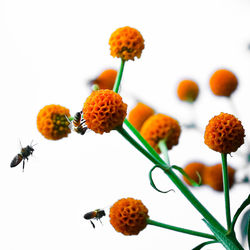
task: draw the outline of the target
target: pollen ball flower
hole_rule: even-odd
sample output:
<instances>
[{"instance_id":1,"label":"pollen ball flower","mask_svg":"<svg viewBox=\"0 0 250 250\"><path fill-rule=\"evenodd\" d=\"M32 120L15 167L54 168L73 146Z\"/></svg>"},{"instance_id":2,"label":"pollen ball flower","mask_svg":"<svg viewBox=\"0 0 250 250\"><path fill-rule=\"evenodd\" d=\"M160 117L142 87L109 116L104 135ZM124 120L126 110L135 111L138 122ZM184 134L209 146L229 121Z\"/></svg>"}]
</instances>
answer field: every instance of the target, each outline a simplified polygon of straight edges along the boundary
<instances>
[{"instance_id":1,"label":"pollen ball flower","mask_svg":"<svg viewBox=\"0 0 250 250\"><path fill-rule=\"evenodd\" d=\"M196 82L195 82L191 80L183 80L178 84L177 93L178 96L180 100L192 103L193 102L197 99L199 92L199 88Z\"/></svg>"},{"instance_id":2,"label":"pollen ball flower","mask_svg":"<svg viewBox=\"0 0 250 250\"><path fill-rule=\"evenodd\" d=\"M48 105L42 108L39 112L37 116L37 127L40 133L46 138L52 140L58 140L64 138L62 137L67 137L67 136L71 131L69 127L69 123L66 117L64 116L70 117L69 109L66 108L62 106L51 104L53 105Z\"/></svg>"},{"instance_id":3,"label":"pollen ball flower","mask_svg":"<svg viewBox=\"0 0 250 250\"><path fill-rule=\"evenodd\" d=\"M217 191L223 191L223 183L222 168L222 164L217 164L210 167L206 167L204 171L203 178L203 184L210 186L213 189ZM232 187L235 181L234 179L236 170L230 166L227 166L228 175L229 187L230 188Z\"/></svg>"},{"instance_id":4,"label":"pollen ball flower","mask_svg":"<svg viewBox=\"0 0 250 250\"><path fill-rule=\"evenodd\" d=\"M131 110L128 117L129 122L130 122L139 132L143 124L148 118L154 114L154 110L150 107L143 103L140 102L132 109Z\"/></svg>"},{"instance_id":5,"label":"pollen ball flower","mask_svg":"<svg viewBox=\"0 0 250 250\"><path fill-rule=\"evenodd\" d=\"M215 116L211 119L206 127L204 137L204 141L207 146L213 150L224 154L234 152L244 143L244 129L240 121L234 116L230 114L224 113L220 113L220 115Z\"/></svg>"},{"instance_id":6,"label":"pollen ball flower","mask_svg":"<svg viewBox=\"0 0 250 250\"><path fill-rule=\"evenodd\" d=\"M108 89L100 89L102 90L93 91L89 97L86 100L83 107L83 117L88 128L92 130L97 133L103 134L104 132L108 133L112 130L122 125L127 113L127 104L123 103L121 96L113 91Z\"/></svg>"},{"instance_id":7,"label":"pollen ball flower","mask_svg":"<svg viewBox=\"0 0 250 250\"><path fill-rule=\"evenodd\" d=\"M141 56L142 51L144 48L144 40L142 36L138 30L127 26L125 27L119 28L112 33L109 42L111 53L112 56L115 57L120 58L126 61L129 60L134 60L135 57L140 58Z\"/></svg>"},{"instance_id":8,"label":"pollen ball flower","mask_svg":"<svg viewBox=\"0 0 250 250\"><path fill-rule=\"evenodd\" d=\"M110 209L110 216L109 214L111 224L117 232L120 232L125 235L138 235L140 231L141 231L146 227L147 223L147 219L149 218L148 214L148 210L141 201L142 200L138 200L131 198L125 198L118 200Z\"/></svg>"},{"instance_id":9,"label":"pollen ball flower","mask_svg":"<svg viewBox=\"0 0 250 250\"><path fill-rule=\"evenodd\" d=\"M179 125L178 121L169 116L162 114L156 114L150 117L144 122L140 132L141 134L148 143L159 153L160 153L160 148L159 150L158 144L162 139L166 140L166 144L168 149L170 150L173 146L178 144L179 138L181 131L180 125Z\"/></svg>"},{"instance_id":10,"label":"pollen ball flower","mask_svg":"<svg viewBox=\"0 0 250 250\"><path fill-rule=\"evenodd\" d=\"M91 84L97 84L100 90L101 89L108 89L112 90L116 79L117 73L117 71L113 69L109 69L105 70L95 79L91 81Z\"/></svg>"},{"instance_id":11,"label":"pollen ball flower","mask_svg":"<svg viewBox=\"0 0 250 250\"><path fill-rule=\"evenodd\" d=\"M199 178L198 174L200 175L202 182L203 185L203 174L206 167L203 163L197 162L193 162L188 164L183 169L189 177L197 183L199 183ZM192 186L189 180L184 176L183 177L184 180L188 185Z\"/></svg>"},{"instance_id":12,"label":"pollen ball flower","mask_svg":"<svg viewBox=\"0 0 250 250\"><path fill-rule=\"evenodd\" d=\"M238 85L238 81L236 77L231 71L225 69L221 69L216 71L215 71L213 75L211 76L210 81L210 87L212 91L215 95L220 96L230 97L233 92L234 92Z\"/></svg>"}]
</instances>

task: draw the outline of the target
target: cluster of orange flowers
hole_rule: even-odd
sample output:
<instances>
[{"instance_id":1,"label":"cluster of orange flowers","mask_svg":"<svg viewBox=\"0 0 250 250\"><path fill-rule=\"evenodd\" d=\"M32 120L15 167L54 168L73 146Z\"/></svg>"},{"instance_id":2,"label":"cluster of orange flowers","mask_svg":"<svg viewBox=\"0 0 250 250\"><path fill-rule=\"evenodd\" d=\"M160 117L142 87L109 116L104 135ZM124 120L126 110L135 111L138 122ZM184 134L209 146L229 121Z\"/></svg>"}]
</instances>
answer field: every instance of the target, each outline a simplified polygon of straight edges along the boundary
<instances>
[{"instance_id":1,"label":"cluster of orange flowers","mask_svg":"<svg viewBox=\"0 0 250 250\"><path fill-rule=\"evenodd\" d=\"M117 71L109 69L103 72L94 80L90 83L98 85L99 90L94 90L84 103L82 111L82 117L87 127L96 133L102 134L107 133L122 126L127 113L127 104L124 103L120 95L112 90L117 76ZM178 121L168 115L162 114L156 114L152 108L142 103L138 103L129 114L128 119L157 153L161 153L158 144L163 139L169 149L178 144L181 128ZM224 154L234 152L244 143L244 129L240 121L231 114L221 113L210 120L206 128L204 137L205 143L209 148ZM148 211L141 201L130 198L120 200L113 205L110 210L110 221L116 231L123 233L125 235L136 235L147 226ZM67 136L71 131L69 127L69 122L70 114L68 109L58 105L48 105L41 109L37 117L37 126L39 131L46 139L57 140ZM130 27L122 27L113 32L109 40L111 56L120 58L125 61L130 60L134 60L135 57L140 58L144 45L144 39L138 30ZM184 170L194 181L199 182L199 175L201 178L202 184L211 186L214 190L223 191L222 168L221 164L208 167L201 163L196 162L187 165ZM215 95L230 97L238 84L237 79L232 72L223 69L215 72L210 79L210 88ZM199 88L196 82L192 80L183 80L178 84L177 93L180 100L192 103L197 99L199 92ZM229 180L230 188L234 183L235 170L228 165ZM191 184L185 176L184 181L189 185Z\"/></svg>"},{"instance_id":2,"label":"cluster of orange flowers","mask_svg":"<svg viewBox=\"0 0 250 250\"><path fill-rule=\"evenodd\" d=\"M213 189L217 191L223 191L223 185L222 168L222 164L218 164L211 166L207 166L204 164L200 162L193 162L188 164L184 167L184 171L188 174L189 177L197 183L201 180L201 185L207 185L211 187ZM235 182L235 174L236 170L230 166L228 166L229 187L231 188ZM184 176L183 178L186 183L191 186L192 185L188 179Z\"/></svg>"}]
</instances>

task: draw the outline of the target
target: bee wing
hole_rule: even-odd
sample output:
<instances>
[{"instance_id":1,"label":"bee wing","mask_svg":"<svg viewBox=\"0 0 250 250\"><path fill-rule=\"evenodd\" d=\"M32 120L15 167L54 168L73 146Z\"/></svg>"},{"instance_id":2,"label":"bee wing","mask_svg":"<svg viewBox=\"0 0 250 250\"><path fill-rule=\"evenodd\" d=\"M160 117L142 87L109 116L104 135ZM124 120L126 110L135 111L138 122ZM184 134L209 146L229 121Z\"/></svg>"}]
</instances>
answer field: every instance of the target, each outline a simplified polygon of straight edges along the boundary
<instances>
[{"instance_id":1,"label":"bee wing","mask_svg":"<svg viewBox=\"0 0 250 250\"><path fill-rule=\"evenodd\" d=\"M69 123L68 127L69 127L70 130L74 129L73 128L72 120L71 122L68 117L65 115L66 118Z\"/></svg>"},{"instance_id":2,"label":"bee wing","mask_svg":"<svg viewBox=\"0 0 250 250\"><path fill-rule=\"evenodd\" d=\"M17 154L11 162L10 167L13 168L11 167L16 167L23 159L22 155L21 154Z\"/></svg>"}]
</instances>

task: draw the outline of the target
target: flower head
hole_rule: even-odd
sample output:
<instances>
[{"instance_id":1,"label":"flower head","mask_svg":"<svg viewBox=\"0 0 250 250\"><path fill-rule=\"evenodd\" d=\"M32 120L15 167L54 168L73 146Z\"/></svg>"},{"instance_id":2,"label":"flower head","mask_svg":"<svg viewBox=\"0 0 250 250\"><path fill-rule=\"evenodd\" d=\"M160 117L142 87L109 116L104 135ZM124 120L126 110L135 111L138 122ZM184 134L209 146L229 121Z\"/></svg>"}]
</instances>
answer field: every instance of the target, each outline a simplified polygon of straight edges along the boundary
<instances>
[{"instance_id":1,"label":"flower head","mask_svg":"<svg viewBox=\"0 0 250 250\"><path fill-rule=\"evenodd\" d=\"M178 96L180 100L189 102L191 103L195 101L198 96L199 91L199 87L198 87L197 83L191 80L183 80L178 84L177 93Z\"/></svg>"},{"instance_id":2,"label":"flower head","mask_svg":"<svg viewBox=\"0 0 250 250\"><path fill-rule=\"evenodd\" d=\"M136 235L145 228L147 224L148 214L148 210L141 201L142 200L138 200L131 198L125 198L118 200L110 209L110 222L114 228L117 232L120 232L125 235Z\"/></svg>"},{"instance_id":3,"label":"flower head","mask_svg":"<svg viewBox=\"0 0 250 250\"><path fill-rule=\"evenodd\" d=\"M53 140L58 140L62 138L67 136L71 131L69 127L69 123L66 117L64 116L70 117L69 109L59 105L57 105L51 104L53 105L48 105L42 108L39 112L37 116L37 127L39 131L45 138Z\"/></svg>"},{"instance_id":4,"label":"flower head","mask_svg":"<svg viewBox=\"0 0 250 250\"><path fill-rule=\"evenodd\" d=\"M212 149L218 152L223 153L228 153L235 152L244 142L244 129L240 121L234 116L230 114L224 113L219 113L221 114L214 117L210 120L208 125L206 127L204 137L204 141L207 146Z\"/></svg>"},{"instance_id":5,"label":"flower head","mask_svg":"<svg viewBox=\"0 0 250 250\"><path fill-rule=\"evenodd\" d=\"M203 183L210 186L212 188L217 191L223 191L223 183L222 168L222 164L217 164L215 165L210 167L206 167L204 172L203 175ZM228 177L229 185L230 189L232 187L234 183L235 169L231 168L233 167L228 166L227 170L228 172Z\"/></svg>"},{"instance_id":6,"label":"flower head","mask_svg":"<svg viewBox=\"0 0 250 250\"><path fill-rule=\"evenodd\" d=\"M139 132L143 124L148 118L154 114L154 110L148 106L140 102L130 111L128 118L129 121Z\"/></svg>"},{"instance_id":7,"label":"flower head","mask_svg":"<svg viewBox=\"0 0 250 250\"><path fill-rule=\"evenodd\" d=\"M127 104L123 103L122 99L120 95L111 90L106 89L102 90L93 91L89 97L85 101L83 109L83 118L85 119L87 127L97 133L103 134L105 132L107 133L116 128L122 125L126 115L127 108Z\"/></svg>"},{"instance_id":8,"label":"flower head","mask_svg":"<svg viewBox=\"0 0 250 250\"><path fill-rule=\"evenodd\" d=\"M238 81L236 77L231 71L225 69L222 69L215 71L213 75L211 76L210 81L210 87L213 93L218 96L223 96L230 97L230 95L234 92L237 87L238 83Z\"/></svg>"},{"instance_id":9,"label":"flower head","mask_svg":"<svg viewBox=\"0 0 250 250\"><path fill-rule=\"evenodd\" d=\"M162 114L155 114L147 119L144 123L141 129L140 133L157 152L160 153L160 149L158 148L158 144L162 139L166 140L166 144L168 148L168 149L172 149L173 146L178 144L178 142L181 130L180 126L177 120L176 120L169 116Z\"/></svg>"},{"instance_id":10,"label":"flower head","mask_svg":"<svg viewBox=\"0 0 250 250\"><path fill-rule=\"evenodd\" d=\"M203 174L203 173L206 167L203 163L197 162L192 162L185 166L183 170L187 173L189 177L197 183L199 183L199 176L200 176L202 180ZM186 183L191 186L191 184L189 180L184 176L183 177L183 178Z\"/></svg>"},{"instance_id":11,"label":"flower head","mask_svg":"<svg viewBox=\"0 0 250 250\"><path fill-rule=\"evenodd\" d=\"M117 73L117 71L113 69L109 69L105 70L95 79L90 82L93 84L97 84L100 90L101 89L108 89L112 90L116 79Z\"/></svg>"},{"instance_id":12,"label":"flower head","mask_svg":"<svg viewBox=\"0 0 250 250\"><path fill-rule=\"evenodd\" d=\"M139 31L133 28L127 26L125 27L119 28L112 33L109 42L111 52L111 56L120 58L126 61L129 60L134 60L135 57L140 58L142 51L144 48L144 40L142 36Z\"/></svg>"}]
</instances>

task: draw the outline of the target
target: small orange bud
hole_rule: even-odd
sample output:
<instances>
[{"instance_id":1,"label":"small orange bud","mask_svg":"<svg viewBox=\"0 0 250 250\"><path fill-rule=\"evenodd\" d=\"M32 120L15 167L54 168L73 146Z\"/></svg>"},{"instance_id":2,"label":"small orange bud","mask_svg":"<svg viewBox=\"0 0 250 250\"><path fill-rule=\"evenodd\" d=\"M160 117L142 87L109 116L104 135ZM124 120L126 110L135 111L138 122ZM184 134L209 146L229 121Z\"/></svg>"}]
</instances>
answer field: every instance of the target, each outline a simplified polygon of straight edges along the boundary
<instances>
[{"instance_id":1,"label":"small orange bud","mask_svg":"<svg viewBox=\"0 0 250 250\"><path fill-rule=\"evenodd\" d=\"M199 88L195 81L189 80L184 80L180 82L177 89L177 93L180 100L184 101L191 102L191 103L195 101L198 96L199 90Z\"/></svg>"},{"instance_id":2,"label":"small orange bud","mask_svg":"<svg viewBox=\"0 0 250 250\"><path fill-rule=\"evenodd\" d=\"M154 114L154 110L148 106L140 102L130 111L128 118L129 121L139 132L143 124L148 118Z\"/></svg>"},{"instance_id":3,"label":"small orange bud","mask_svg":"<svg viewBox=\"0 0 250 250\"><path fill-rule=\"evenodd\" d=\"M85 101L83 109L83 118L85 119L87 127L97 133L103 134L105 132L107 133L116 128L122 125L126 115L127 108L127 104L123 103L122 99L120 95L111 90L106 89L102 90L93 91L89 97Z\"/></svg>"},{"instance_id":4,"label":"small orange bud","mask_svg":"<svg viewBox=\"0 0 250 250\"><path fill-rule=\"evenodd\" d=\"M200 176L202 180L203 176L203 173L206 167L203 163L197 162L192 162L185 166L183 170L184 170L189 177L197 183L200 181L199 176ZM184 180L188 185L192 186L189 180L184 176L183 177Z\"/></svg>"},{"instance_id":5,"label":"small orange bud","mask_svg":"<svg viewBox=\"0 0 250 250\"><path fill-rule=\"evenodd\" d=\"M112 90L116 79L117 73L117 71L113 69L106 69L108 70L104 70L95 80L91 81L92 84L97 84L100 90L101 89L108 89Z\"/></svg>"},{"instance_id":6,"label":"small orange bud","mask_svg":"<svg viewBox=\"0 0 250 250\"><path fill-rule=\"evenodd\" d=\"M215 116L210 120L208 125L206 127L204 137L204 141L207 146L212 149L218 152L223 153L228 153L235 152L244 142L244 129L240 121L234 116L230 114L224 113L220 113L220 115Z\"/></svg>"},{"instance_id":7,"label":"small orange bud","mask_svg":"<svg viewBox=\"0 0 250 250\"><path fill-rule=\"evenodd\" d=\"M222 164L218 164L210 167L206 167L203 173L203 182L205 185L209 185L212 188L217 191L223 191L223 181L222 168ZM232 187L234 183L235 169L231 168L233 167L228 166L228 177L229 185L230 189Z\"/></svg>"},{"instance_id":8,"label":"small orange bud","mask_svg":"<svg viewBox=\"0 0 250 250\"><path fill-rule=\"evenodd\" d=\"M111 36L109 42L111 52L111 56L120 58L126 61L129 60L134 60L135 57L140 58L142 51L144 48L144 40L142 36L138 30L127 26L125 27L119 28L111 34Z\"/></svg>"},{"instance_id":9,"label":"small orange bud","mask_svg":"<svg viewBox=\"0 0 250 250\"><path fill-rule=\"evenodd\" d=\"M228 97L234 92L237 87L238 83L238 81L236 77L231 71L225 69L221 69L216 71L215 71L213 75L211 76L210 81L210 87L213 93L218 96L224 96Z\"/></svg>"},{"instance_id":10,"label":"small orange bud","mask_svg":"<svg viewBox=\"0 0 250 250\"><path fill-rule=\"evenodd\" d=\"M147 140L150 145L159 153L160 153L160 149L158 148L158 144L162 139L166 140L166 144L169 150L172 149L173 146L178 144L178 142L181 130L180 126L177 120L176 120L169 116L162 114L156 114L150 117L144 122L140 132L146 141Z\"/></svg>"},{"instance_id":11,"label":"small orange bud","mask_svg":"<svg viewBox=\"0 0 250 250\"><path fill-rule=\"evenodd\" d=\"M125 198L118 200L110 209L110 222L114 228L117 232L120 232L125 235L136 235L146 227L147 223L147 219L149 218L148 214L148 210L141 201L142 200L138 200L131 198Z\"/></svg>"}]
</instances>

